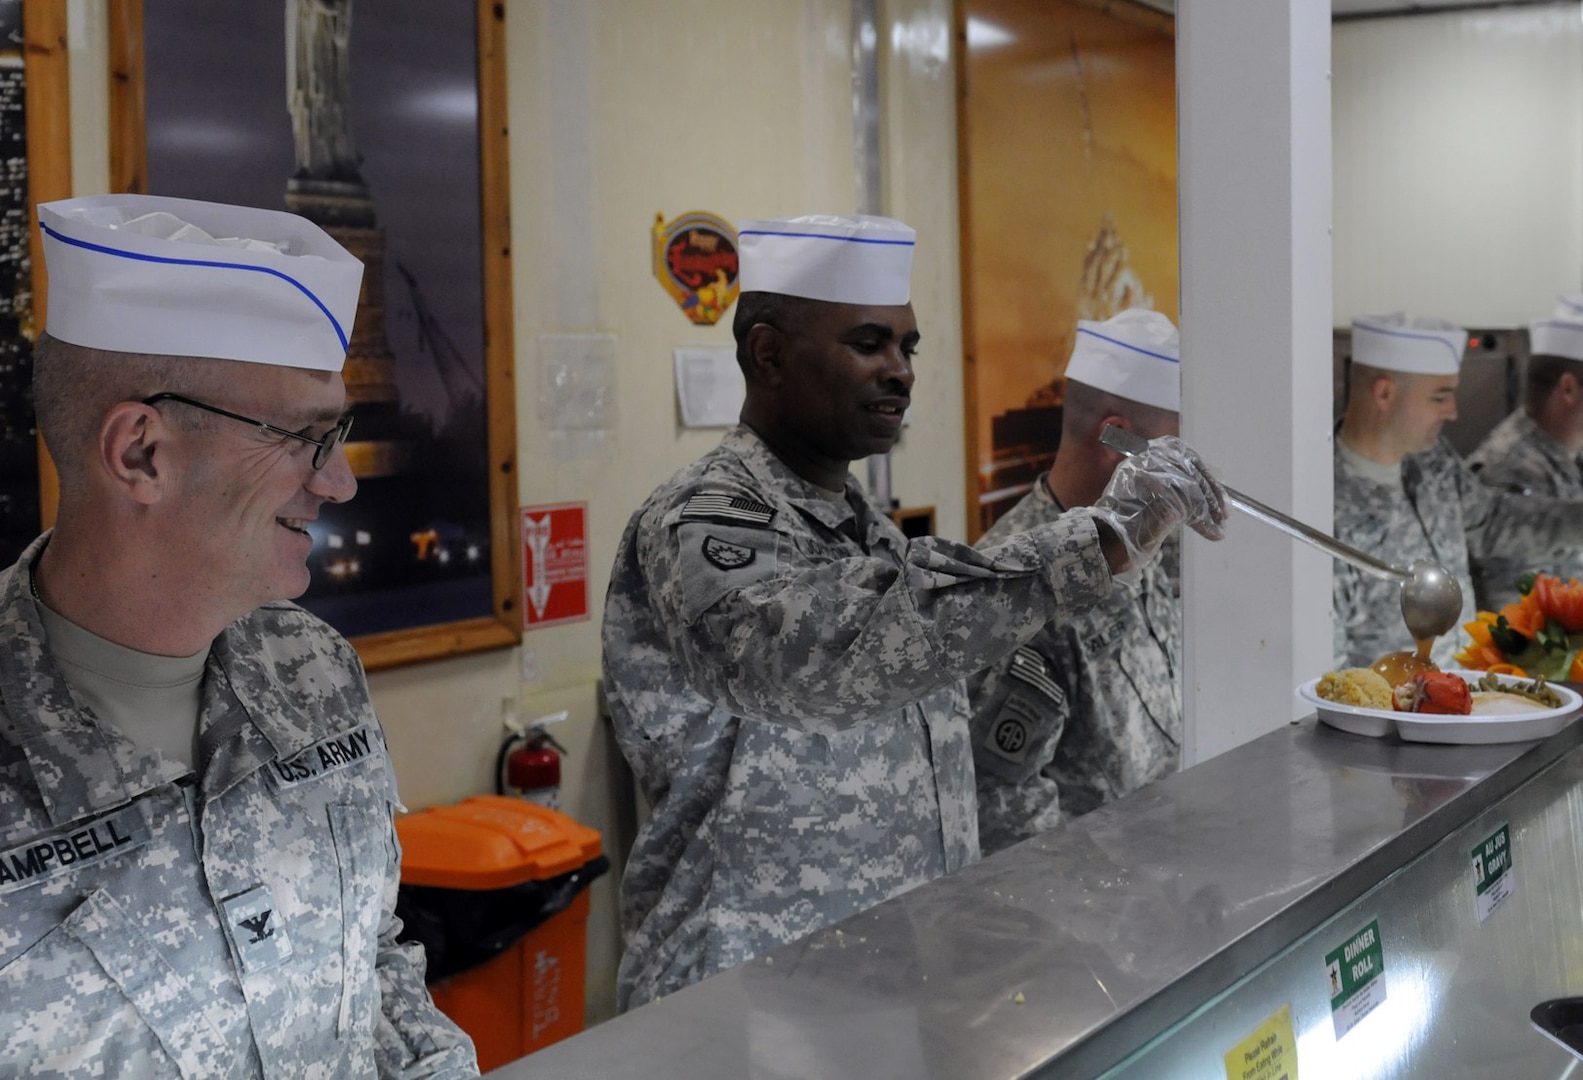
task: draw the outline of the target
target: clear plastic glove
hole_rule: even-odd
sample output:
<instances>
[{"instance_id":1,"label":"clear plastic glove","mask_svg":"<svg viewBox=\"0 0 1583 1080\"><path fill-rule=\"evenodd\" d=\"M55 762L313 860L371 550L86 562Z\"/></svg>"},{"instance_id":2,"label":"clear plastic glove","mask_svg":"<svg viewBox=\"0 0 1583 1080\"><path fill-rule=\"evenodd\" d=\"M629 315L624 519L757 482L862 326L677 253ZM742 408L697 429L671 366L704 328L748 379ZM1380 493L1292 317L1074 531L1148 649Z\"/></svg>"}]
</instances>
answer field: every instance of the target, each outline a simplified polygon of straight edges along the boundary
<instances>
[{"instance_id":1,"label":"clear plastic glove","mask_svg":"<svg viewBox=\"0 0 1583 1080\"><path fill-rule=\"evenodd\" d=\"M1218 540L1224 537L1222 525L1228 514L1225 492L1196 453L1178 438L1169 436L1151 440L1147 450L1119 462L1104 492L1091 509L1094 519L1109 526L1126 548L1127 564L1113 569L1123 571L1143 566L1155 556L1163 542L1179 525L1187 524L1207 539Z\"/></svg>"}]
</instances>

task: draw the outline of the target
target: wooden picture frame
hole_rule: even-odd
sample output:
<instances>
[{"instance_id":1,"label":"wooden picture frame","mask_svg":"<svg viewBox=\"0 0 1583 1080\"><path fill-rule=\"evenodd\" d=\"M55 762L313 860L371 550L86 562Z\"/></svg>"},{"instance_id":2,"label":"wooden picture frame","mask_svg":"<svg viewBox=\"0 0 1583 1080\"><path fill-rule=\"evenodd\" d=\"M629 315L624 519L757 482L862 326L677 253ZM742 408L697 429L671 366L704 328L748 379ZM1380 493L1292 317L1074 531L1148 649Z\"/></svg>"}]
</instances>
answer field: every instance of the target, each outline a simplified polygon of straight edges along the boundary
<instances>
[{"instance_id":1,"label":"wooden picture frame","mask_svg":"<svg viewBox=\"0 0 1583 1080\"><path fill-rule=\"evenodd\" d=\"M412 625L378 632L348 635L367 669L372 670L519 644L522 636L520 537L517 508L516 422L509 219L509 187L504 6L489 0L475 0L472 10L476 23L478 168L484 367L484 399L488 477L471 476L473 482L487 482L491 613L439 623L425 622L421 602L411 604ZM110 163L112 191L147 192L149 180L143 0L110 0Z\"/></svg>"},{"instance_id":2,"label":"wooden picture frame","mask_svg":"<svg viewBox=\"0 0 1583 1080\"><path fill-rule=\"evenodd\" d=\"M25 150L24 187L11 193L24 196L23 219L14 223L22 232L8 231L4 258L21 273L21 246L26 248L28 287L25 297L19 288L8 314L19 336L5 379L5 392L17 398L8 402L6 440L26 438L36 453L36 467L23 464L24 448L15 445L8 450L4 479L5 561L11 561L38 531L53 522L59 482L40 438L25 434L32 425L27 383L31 370L31 342L44 323L46 295L41 239L34 225L33 204L70 197L72 181L66 8L53 0L10 0L5 25L14 31L14 21L20 19L22 40L7 42L8 51L19 45L21 65L8 71L9 91L23 93L22 134ZM13 184L20 178L13 172L10 179Z\"/></svg>"}]
</instances>

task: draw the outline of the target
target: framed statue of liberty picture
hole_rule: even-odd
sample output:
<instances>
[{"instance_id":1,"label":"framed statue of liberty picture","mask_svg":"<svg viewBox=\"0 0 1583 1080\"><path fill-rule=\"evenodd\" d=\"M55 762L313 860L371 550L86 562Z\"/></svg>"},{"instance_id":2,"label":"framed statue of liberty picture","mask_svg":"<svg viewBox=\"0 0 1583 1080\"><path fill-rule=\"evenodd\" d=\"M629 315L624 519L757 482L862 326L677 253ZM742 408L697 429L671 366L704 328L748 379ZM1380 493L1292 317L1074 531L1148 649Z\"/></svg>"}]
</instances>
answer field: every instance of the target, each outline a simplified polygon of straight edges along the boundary
<instances>
[{"instance_id":1,"label":"framed statue of liberty picture","mask_svg":"<svg viewBox=\"0 0 1583 1080\"><path fill-rule=\"evenodd\" d=\"M522 630L509 249L503 7L489 2L435 4L418 0L273 0L221 5L206 0L111 0L111 168L113 189L290 210L318 223L365 263L363 291L343 373L354 422L346 452L360 489L353 501L325 505L313 526L312 585L298 601L352 640L368 669L517 644Z\"/></svg>"}]
</instances>

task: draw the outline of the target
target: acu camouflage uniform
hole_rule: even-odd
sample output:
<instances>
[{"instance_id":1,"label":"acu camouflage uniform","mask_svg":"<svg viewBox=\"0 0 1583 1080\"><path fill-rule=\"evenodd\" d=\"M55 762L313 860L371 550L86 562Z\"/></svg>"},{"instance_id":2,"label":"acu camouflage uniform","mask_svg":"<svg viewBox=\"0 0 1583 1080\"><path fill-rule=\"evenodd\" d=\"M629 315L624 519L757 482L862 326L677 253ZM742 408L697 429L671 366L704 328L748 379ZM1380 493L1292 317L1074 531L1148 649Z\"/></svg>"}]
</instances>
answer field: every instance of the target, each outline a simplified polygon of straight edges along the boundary
<instances>
[{"instance_id":1,"label":"acu camouflage uniform","mask_svg":"<svg viewBox=\"0 0 1583 1080\"><path fill-rule=\"evenodd\" d=\"M986 553L930 536L909 542L848 477L843 502L833 502L785 466L751 430L739 425L714 450L664 483L630 519L615 562L603 623L605 685L619 741L653 810L631 853L622 885L622 920L628 946L620 967L619 1006L626 1009L702 979L964 865L979 854L963 678L1011 651L1047 621L1105 596L1111 580L1092 519L1075 513Z\"/></svg>"},{"instance_id":2,"label":"acu camouflage uniform","mask_svg":"<svg viewBox=\"0 0 1583 1080\"><path fill-rule=\"evenodd\" d=\"M1494 428L1467 461L1481 481L1494 488L1514 494L1583 499L1583 470L1578 457L1544 432L1524 410L1519 408ZM1545 559L1496 557L1474 558L1472 568L1479 608L1494 611L1521 598L1515 583L1528 572L1543 571L1567 579L1577 577L1583 580L1583 544L1566 553Z\"/></svg>"},{"instance_id":3,"label":"acu camouflage uniform","mask_svg":"<svg viewBox=\"0 0 1583 1080\"><path fill-rule=\"evenodd\" d=\"M213 644L204 678L198 774L102 725L80 704L47 651L26 570L42 549L41 539L0 580L0 1075L58 1078L101 1076L237 1078L476 1077L472 1043L431 1004L420 945L397 945L394 911L400 861L392 822L397 803L392 771L357 658L345 641L295 604L268 604L228 628Z\"/></svg>"},{"instance_id":4,"label":"acu camouflage uniform","mask_svg":"<svg viewBox=\"0 0 1583 1080\"><path fill-rule=\"evenodd\" d=\"M992 853L1138 788L1177 769L1181 736L1179 536L1172 536L1135 582L1119 578L1108 598L1066 622L1048 624L1009 657L968 680L977 786L980 840L984 853ZM984 549L1063 514L1042 482L979 539Z\"/></svg>"},{"instance_id":5,"label":"acu camouflage uniform","mask_svg":"<svg viewBox=\"0 0 1583 1080\"><path fill-rule=\"evenodd\" d=\"M1461 623L1473 620L1475 612L1469 558L1498 554L1534 560L1583 544L1583 501L1517 496L1496 492L1479 481L1444 438L1427 452L1405 456L1401 464L1403 489L1383 485L1357 472L1345 460L1337 436L1334 479L1335 535L1343 542L1403 568L1417 558L1432 558L1446 568L1463 589L1463 609L1457 627L1434 642L1431 657L1441 667L1454 667L1453 654L1467 643ZM1337 560L1333 572L1335 667L1368 666L1387 653L1413 647L1400 613L1400 583L1375 577Z\"/></svg>"}]
</instances>

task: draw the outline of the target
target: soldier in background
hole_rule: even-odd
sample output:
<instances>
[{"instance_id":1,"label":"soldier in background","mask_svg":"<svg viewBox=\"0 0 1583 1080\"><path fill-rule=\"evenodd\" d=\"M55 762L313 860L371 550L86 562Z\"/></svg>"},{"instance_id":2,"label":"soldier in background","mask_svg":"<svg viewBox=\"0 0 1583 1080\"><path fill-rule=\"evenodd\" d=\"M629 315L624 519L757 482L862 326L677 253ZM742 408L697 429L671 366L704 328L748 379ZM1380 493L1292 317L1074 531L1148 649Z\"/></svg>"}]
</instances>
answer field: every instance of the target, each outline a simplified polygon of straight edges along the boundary
<instances>
[{"instance_id":1,"label":"soldier in background","mask_svg":"<svg viewBox=\"0 0 1583 1080\"><path fill-rule=\"evenodd\" d=\"M1345 543L1403 568L1420 558L1438 561L1460 584L1464 602L1459 624L1474 618L1474 595L1468 560L1495 555L1529 561L1543 560L1583 543L1583 501L1516 496L1494 492L1479 481L1440 433L1445 423L1456 416L1455 392L1468 335L1448 321L1397 314L1354 318L1347 401L1335 442L1334 535ZM1412 647L1400 613L1400 585L1337 561L1332 569L1335 667L1369 666L1388 653ZM1435 641L1430 657L1441 667L1450 667L1466 636L1459 626Z\"/></svg>"},{"instance_id":2,"label":"soldier in background","mask_svg":"<svg viewBox=\"0 0 1583 1080\"><path fill-rule=\"evenodd\" d=\"M1468 464L1485 484L1503 492L1574 499L1583 498L1583 466L1578 457L1583 448L1583 312L1583 294L1562 295L1554 317L1530 324L1530 357L1525 371L1523 404L1494 428L1468 459ZM1473 559L1472 570L1479 608L1494 611L1521 598L1516 582L1527 573L1542 571L1566 579L1583 576L1583 549L1582 545L1568 553L1540 561L1496 555Z\"/></svg>"},{"instance_id":3,"label":"soldier in background","mask_svg":"<svg viewBox=\"0 0 1583 1080\"><path fill-rule=\"evenodd\" d=\"M1108 597L1067 620L1052 621L997 665L968 679L981 846L986 855L1082 814L1177 769L1181 738L1179 537L1166 539L1158 559L1115 583ZM1166 315L1146 310L1127 310L1104 322L1080 321L1068 368L1060 446L1050 470L976 545L983 550L1100 498L1122 456L1097 441L1108 423L1151 439L1178 434L1180 393L1178 333Z\"/></svg>"},{"instance_id":4,"label":"soldier in background","mask_svg":"<svg viewBox=\"0 0 1583 1080\"><path fill-rule=\"evenodd\" d=\"M422 946L396 942L399 856L392 817L399 806L390 762L357 655L338 633L288 600L308 588L309 525L324 504L349 500L357 489L342 445L350 427L341 372L363 266L317 227L291 214L183 200L112 194L39 206L49 277L48 326L37 347L34 386L39 427L61 476L58 520L0 578L0 1075L59 1077L476 1077L472 1042L435 1008L425 986Z\"/></svg>"},{"instance_id":5,"label":"soldier in background","mask_svg":"<svg viewBox=\"0 0 1583 1080\"><path fill-rule=\"evenodd\" d=\"M741 285L734 331L748 390L740 424L712 451L662 484L633 516L618 547L603 622L603 674L618 740L653 810L627 861L620 905L627 948L619 971L618 1008L631 1008L743 962L976 859L979 850L963 677L1011 652L1050 618L1066 618L1108 594L1112 572L1143 565L1184 521L1216 538L1225 515L1223 496L1192 453L1174 439L1160 440L1116 470L1120 481L1095 503L984 552L933 537L908 540L847 473L850 462L894 447L909 403L919 333L909 300L914 231L890 218L813 216L745 224L740 231Z\"/></svg>"}]
</instances>

